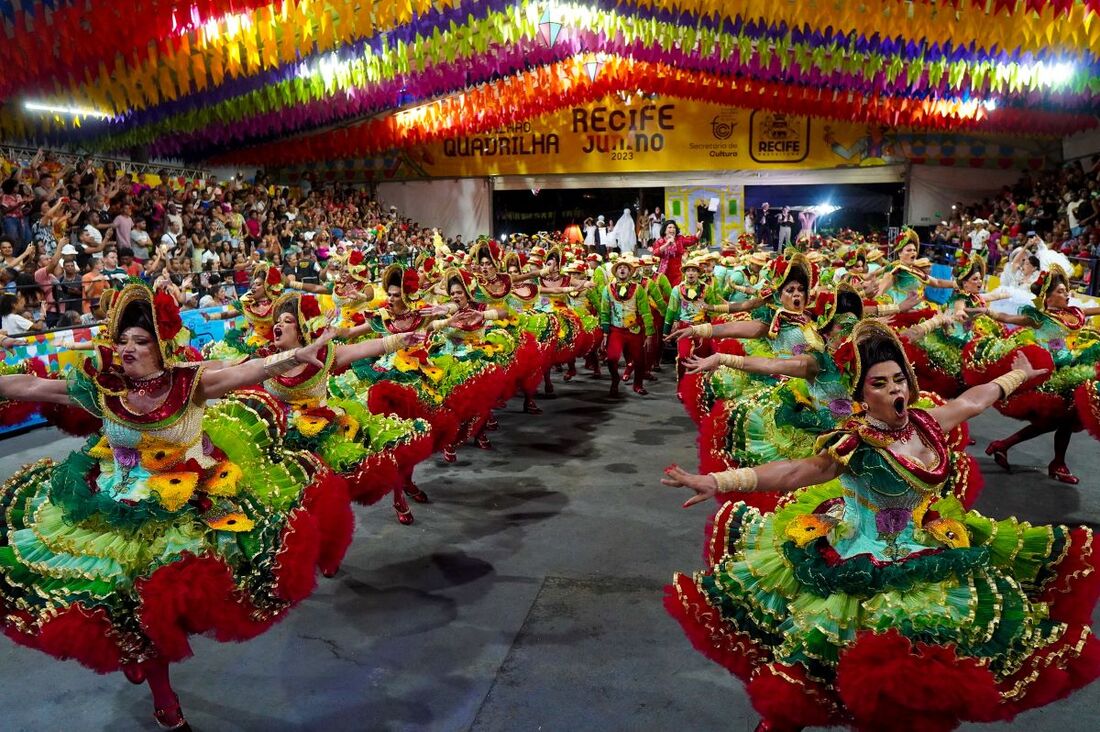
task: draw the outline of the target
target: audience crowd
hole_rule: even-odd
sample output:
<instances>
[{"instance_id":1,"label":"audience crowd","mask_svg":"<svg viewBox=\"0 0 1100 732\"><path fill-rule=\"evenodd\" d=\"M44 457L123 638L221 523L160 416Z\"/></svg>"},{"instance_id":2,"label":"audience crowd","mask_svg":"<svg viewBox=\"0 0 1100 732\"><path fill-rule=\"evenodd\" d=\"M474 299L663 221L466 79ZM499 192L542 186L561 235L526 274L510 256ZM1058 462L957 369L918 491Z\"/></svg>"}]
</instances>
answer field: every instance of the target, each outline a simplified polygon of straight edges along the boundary
<instances>
[{"instance_id":1,"label":"audience crowd","mask_svg":"<svg viewBox=\"0 0 1100 732\"><path fill-rule=\"evenodd\" d=\"M390 208L386 210L364 190L317 184L310 174L294 189L276 186L261 172L249 183L239 175L230 180L180 178L165 170L154 174L129 173L116 162L81 159L66 165L41 149L30 161L0 159L3 172L0 244L0 329L11 335L97 322L99 298L108 286L134 276L173 294L184 308L223 306L247 289L252 270L261 260L276 263L290 283L319 285L334 278L340 255L352 246L385 263L411 260L422 252L465 250L461 236L445 240ZM1066 254L1074 264L1073 278L1095 294L1100 253L1100 155L1037 173L1024 173L1014 186L1006 187L996 196L971 205L956 204L951 216L934 228L927 241L931 254L951 262L959 250L987 257L993 273L1019 247L1045 246ZM542 239L520 235L509 242L510 248L524 250Z\"/></svg>"},{"instance_id":2,"label":"audience crowd","mask_svg":"<svg viewBox=\"0 0 1100 732\"><path fill-rule=\"evenodd\" d=\"M247 289L252 270L261 260L276 263L291 283L319 284L334 275L337 256L350 247L358 247L387 264L397 259L410 259L422 251L434 251L436 233L381 207L365 191L314 185L310 176L296 189L276 187L261 173L254 181L178 178L163 170L157 175L127 173L113 162L100 163L87 158L66 167L41 150L29 163L3 159L2 233L0 237L0 313L3 331L14 334L95 322L100 295L113 282L136 277L173 294L184 308L209 307L228 303ZM446 243L462 249L461 237Z\"/></svg>"},{"instance_id":3,"label":"audience crowd","mask_svg":"<svg viewBox=\"0 0 1100 732\"><path fill-rule=\"evenodd\" d=\"M992 272L1005 262L1016 248L1043 246L1066 255L1074 265L1073 280L1092 294L1098 294L1100 286L1097 276L1100 265L1100 156L1078 159L1037 173L1025 172L1013 186L1006 186L998 195L970 205L955 204L950 217L935 227L927 242L940 259L950 259L958 249L986 256Z\"/></svg>"}]
</instances>

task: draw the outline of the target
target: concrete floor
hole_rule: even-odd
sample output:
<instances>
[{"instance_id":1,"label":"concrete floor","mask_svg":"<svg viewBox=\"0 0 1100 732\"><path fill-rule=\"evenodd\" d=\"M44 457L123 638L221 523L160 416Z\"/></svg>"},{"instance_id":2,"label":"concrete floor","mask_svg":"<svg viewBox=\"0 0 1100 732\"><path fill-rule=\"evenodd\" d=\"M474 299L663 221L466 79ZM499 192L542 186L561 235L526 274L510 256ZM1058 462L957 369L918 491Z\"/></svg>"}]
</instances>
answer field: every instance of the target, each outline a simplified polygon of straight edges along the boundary
<instances>
[{"instance_id":1,"label":"concrete floor","mask_svg":"<svg viewBox=\"0 0 1100 732\"><path fill-rule=\"evenodd\" d=\"M663 380L648 398L607 399L606 384L582 377L541 402L547 412L538 418L503 410L491 453L465 447L454 467L434 462L418 468L418 481L435 503L415 507L415 526L398 526L387 505L357 509L357 536L341 572L268 633L241 646L197 640L195 657L174 671L175 684L193 727L200 732L231 730L752 730L757 719L737 681L693 650L661 606L662 588L675 570L698 570L706 509L680 510L681 494L658 484L661 468L672 461L693 466L693 426ZM154 730L148 694L117 675L105 677L5 642L0 644L0 730L57 730L74 726L90 730ZM1006 475L982 455L988 486L979 508L991 516L1015 515L1034 522L1098 523L1100 519L1100 452L1095 441L1078 435L1071 448L1070 464L1085 480L1077 489L1050 482L1037 466ZM1023 716L1007 728L1068 731L1096 729L1100 684L1068 700ZM0 442L0 477L42 455L62 456L79 443L48 429ZM1012 422L992 413L971 424L979 447L1015 428ZM1051 442L1040 440L1012 452L1019 465L1046 466Z\"/></svg>"}]
</instances>

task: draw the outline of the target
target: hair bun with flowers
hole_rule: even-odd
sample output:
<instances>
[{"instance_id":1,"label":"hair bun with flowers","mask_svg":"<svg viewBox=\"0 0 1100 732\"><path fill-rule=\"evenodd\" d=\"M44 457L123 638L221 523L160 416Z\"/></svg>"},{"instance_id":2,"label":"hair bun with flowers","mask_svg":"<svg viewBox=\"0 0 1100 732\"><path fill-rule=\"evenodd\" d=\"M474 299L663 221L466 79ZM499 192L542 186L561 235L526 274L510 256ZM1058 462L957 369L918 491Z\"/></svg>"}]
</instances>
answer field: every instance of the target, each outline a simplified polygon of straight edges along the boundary
<instances>
[{"instance_id":1,"label":"hair bun with flowers","mask_svg":"<svg viewBox=\"0 0 1100 732\"><path fill-rule=\"evenodd\" d=\"M896 255L906 246L910 243L912 243L919 247L919 236L916 231L910 228L906 228L896 237L892 251Z\"/></svg>"},{"instance_id":2,"label":"hair bun with flowers","mask_svg":"<svg viewBox=\"0 0 1100 732\"><path fill-rule=\"evenodd\" d=\"M264 288L269 297L273 299L279 296L284 291L284 282L280 270L272 264L266 264L264 267L266 271L264 273Z\"/></svg>"}]
</instances>

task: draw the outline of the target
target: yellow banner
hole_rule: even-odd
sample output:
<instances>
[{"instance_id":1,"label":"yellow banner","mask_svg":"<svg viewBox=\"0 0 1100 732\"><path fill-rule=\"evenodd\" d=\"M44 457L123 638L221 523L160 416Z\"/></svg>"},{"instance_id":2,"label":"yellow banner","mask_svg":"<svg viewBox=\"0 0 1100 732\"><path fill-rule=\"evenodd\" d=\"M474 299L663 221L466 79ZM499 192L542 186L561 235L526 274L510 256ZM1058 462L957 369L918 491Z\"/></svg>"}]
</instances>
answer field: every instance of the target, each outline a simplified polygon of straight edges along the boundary
<instances>
[{"instance_id":1,"label":"yellow banner","mask_svg":"<svg viewBox=\"0 0 1100 732\"><path fill-rule=\"evenodd\" d=\"M866 126L817 120L804 117L683 100L654 100L638 97L629 102L611 96L594 104L564 110L484 134L454 138L426 146L412 157L418 158L424 174L431 177L473 177L527 174L649 172L738 169L827 168L902 162L887 154L885 134L875 141Z\"/></svg>"}]
</instances>

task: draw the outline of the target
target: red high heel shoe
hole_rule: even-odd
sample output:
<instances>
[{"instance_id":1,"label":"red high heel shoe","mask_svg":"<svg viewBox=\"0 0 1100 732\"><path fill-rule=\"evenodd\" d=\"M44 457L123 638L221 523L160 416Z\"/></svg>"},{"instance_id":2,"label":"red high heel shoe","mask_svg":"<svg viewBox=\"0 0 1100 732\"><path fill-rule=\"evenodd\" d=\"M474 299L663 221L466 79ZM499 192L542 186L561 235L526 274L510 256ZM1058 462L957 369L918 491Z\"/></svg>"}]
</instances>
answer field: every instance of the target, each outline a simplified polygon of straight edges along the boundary
<instances>
[{"instance_id":1,"label":"red high heel shoe","mask_svg":"<svg viewBox=\"0 0 1100 732\"><path fill-rule=\"evenodd\" d=\"M495 416L490 416L486 422L485 429L491 431L495 431L499 429L499 424Z\"/></svg>"},{"instance_id":2,"label":"red high heel shoe","mask_svg":"<svg viewBox=\"0 0 1100 732\"><path fill-rule=\"evenodd\" d=\"M534 399L526 399L523 408L523 412L534 415L539 415L543 413L543 411L536 403Z\"/></svg>"},{"instance_id":3,"label":"red high heel shoe","mask_svg":"<svg viewBox=\"0 0 1100 732\"><path fill-rule=\"evenodd\" d=\"M644 396L649 394L648 390L646 390L644 386L638 385L631 387L636 394Z\"/></svg>"},{"instance_id":4,"label":"red high heel shoe","mask_svg":"<svg viewBox=\"0 0 1100 732\"><path fill-rule=\"evenodd\" d=\"M996 464L1007 472L1013 472L1007 456L1008 448L1004 446L1003 442L998 440L990 443L985 450L986 454L992 456Z\"/></svg>"},{"instance_id":5,"label":"red high heel shoe","mask_svg":"<svg viewBox=\"0 0 1100 732\"><path fill-rule=\"evenodd\" d=\"M577 371L574 365L570 365L569 369L566 372L563 377L563 382L570 382L577 375Z\"/></svg>"},{"instance_id":6,"label":"red high heel shoe","mask_svg":"<svg viewBox=\"0 0 1100 732\"><path fill-rule=\"evenodd\" d=\"M1052 462L1048 467L1048 476L1053 479L1066 484L1076 485L1080 482L1079 478L1072 473L1064 463L1060 463Z\"/></svg>"},{"instance_id":7,"label":"red high heel shoe","mask_svg":"<svg viewBox=\"0 0 1100 732\"><path fill-rule=\"evenodd\" d=\"M492 444L489 439L487 435L483 434L476 439L476 445L479 449L486 450L492 449Z\"/></svg>"},{"instance_id":8,"label":"red high heel shoe","mask_svg":"<svg viewBox=\"0 0 1100 732\"><path fill-rule=\"evenodd\" d=\"M431 502L430 498L415 484L409 481L404 488L405 494L415 502L422 504L427 504Z\"/></svg>"},{"instance_id":9,"label":"red high heel shoe","mask_svg":"<svg viewBox=\"0 0 1100 732\"><path fill-rule=\"evenodd\" d=\"M173 730L177 732L191 732L191 729L182 712L178 697L175 697L174 703L167 707L154 709L154 718L160 728L166 730Z\"/></svg>"},{"instance_id":10,"label":"red high heel shoe","mask_svg":"<svg viewBox=\"0 0 1100 732\"><path fill-rule=\"evenodd\" d=\"M457 459L457 455L454 448L444 448L442 451L442 455L443 459L446 463L451 464L455 463Z\"/></svg>"}]
</instances>

